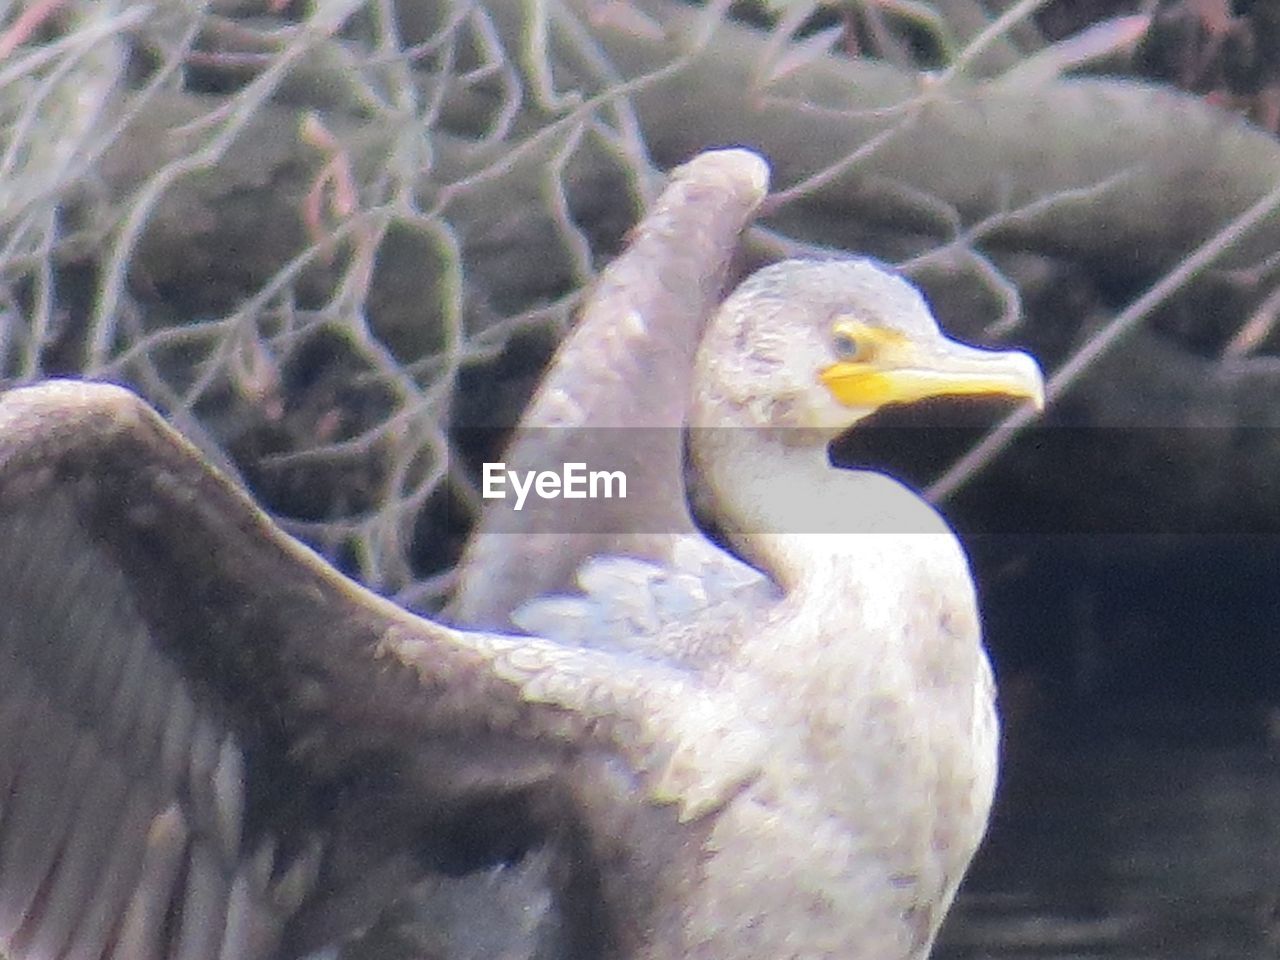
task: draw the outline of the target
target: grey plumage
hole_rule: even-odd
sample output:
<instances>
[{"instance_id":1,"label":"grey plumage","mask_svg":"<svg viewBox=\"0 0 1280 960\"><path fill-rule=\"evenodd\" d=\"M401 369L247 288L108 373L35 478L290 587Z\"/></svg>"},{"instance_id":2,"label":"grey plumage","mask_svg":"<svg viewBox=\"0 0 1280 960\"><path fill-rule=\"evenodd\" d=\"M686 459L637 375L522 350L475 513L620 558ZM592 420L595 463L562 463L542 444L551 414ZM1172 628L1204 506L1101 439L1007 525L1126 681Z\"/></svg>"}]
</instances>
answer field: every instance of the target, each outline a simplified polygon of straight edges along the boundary
<instances>
[{"instance_id":1,"label":"grey plumage","mask_svg":"<svg viewBox=\"0 0 1280 960\"><path fill-rule=\"evenodd\" d=\"M456 629L413 616L352 583L285 534L133 394L100 384L52 383L0 395L0 717L0 818L0 946L18 957L287 958L358 935L415 884L519 861L550 886L564 958L753 960L923 957L984 826L995 771L992 694L967 567L955 538L912 494L882 478L830 471L820 440L868 412L816 390L815 365L830 362L832 320L907 297L931 362L971 357L942 337L908 286L868 265L834 265L811 274L839 308L835 317L802 286L776 296L785 265L740 288L718 313L700 356L691 423L714 430L694 448L737 547L770 575L756 579L696 537L680 503L651 563L675 556L683 570L598 560L581 574L614 623L643 618L641 633L593 638L593 645ZM843 507L896 533L829 536L790 526L795 497L844 518ZM1020 361L997 389L1034 392L1039 382ZM626 573L638 573L666 599L627 595ZM81 799L92 788L104 799L92 812ZM841 300L841 271L858 278Z\"/></svg>"}]
</instances>

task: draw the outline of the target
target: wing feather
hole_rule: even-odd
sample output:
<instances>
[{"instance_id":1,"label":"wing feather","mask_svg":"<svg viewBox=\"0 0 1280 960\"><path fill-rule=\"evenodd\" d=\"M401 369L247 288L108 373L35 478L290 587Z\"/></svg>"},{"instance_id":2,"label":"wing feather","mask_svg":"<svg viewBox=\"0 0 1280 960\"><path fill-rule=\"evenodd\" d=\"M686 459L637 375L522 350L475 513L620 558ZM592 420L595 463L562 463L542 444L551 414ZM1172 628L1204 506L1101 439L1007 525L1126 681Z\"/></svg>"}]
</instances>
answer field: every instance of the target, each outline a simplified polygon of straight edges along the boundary
<instances>
[{"instance_id":1,"label":"wing feather","mask_svg":"<svg viewBox=\"0 0 1280 960\"><path fill-rule=\"evenodd\" d=\"M147 826L138 876L120 923L119 931L110 954L112 960L159 960L164 956L165 921L178 883L190 836L189 826L179 806L175 802L151 818Z\"/></svg>"},{"instance_id":2,"label":"wing feather","mask_svg":"<svg viewBox=\"0 0 1280 960\"><path fill-rule=\"evenodd\" d=\"M541 597L521 605L510 617L519 629L568 644L584 644L606 649L630 651L676 664L696 667L728 654L727 646L743 633L742 624L756 622L781 599L781 591L763 574L707 541L699 533L672 539L669 560L660 564L630 557L604 556L590 558L578 571L577 580L581 593Z\"/></svg>"},{"instance_id":3,"label":"wing feather","mask_svg":"<svg viewBox=\"0 0 1280 960\"><path fill-rule=\"evenodd\" d=\"M75 907L78 912L72 923L74 930L71 946L65 951L66 960L100 960L106 953L112 941L116 926L136 883L142 860L142 847L148 823L153 815L154 802L147 785L133 782L121 774L127 785L125 800L111 831L106 860L102 866L93 896ZM121 773L117 767L112 772Z\"/></svg>"},{"instance_id":4,"label":"wing feather","mask_svg":"<svg viewBox=\"0 0 1280 960\"><path fill-rule=\"evenodd\" d=\"M290 678L309 690L329 678L328 692L351 690L329 722L344 727L364 702L383 703L376 684L395 670L371 657L388 611L367 611L363 596L284 539L131 396L113 388L61 384L12 392L0 399L0 725L0 946L25 957L248 957L269 955L324 873L306 818L308 801L290 797L278 771L308 760L293 748L307 741L309 719L336 705L288 688ZM360 728L372 735L347 737L347 758L389 749L414 718L391 711ZM316 620L348 629L326 650ZM302 609L307 623L296 633L285 622L290 599ZM326 668L354 664L351 687L333 680ZM336 777L342 757L326 758L316 777ZM348 823L320 824L313 831L339 833ZM392 830L384 847L404 839ZM280 604L286 616L265 617ZM311 786L317 800L326 783ZM306 617L311 602L324 608Z\"/></svg>"},{"instance_id":5,"label":"wing feather","mask_svg":"<svg viewBox=\"0 0 1280 960\"><path fill-rule=\"evenodd\" d=\"M109 855L126 798L127 782L122 772L114 766L98 764L80 796L67 840L61 852L52 888L48 896L39 925L23 952L35 956L60 956L70 947L80 907L99 898L104 882L103 871Z\"/></svg>"},{"instance_id":6,"label":"wing feather","mask_svg":"<svg viewBox=\"0 0 1280 960\"><path fill-rule=\"evenodd\" d=\"M134 395L105 385L52 383L0 395L0 673L0 873L0 946L29 960L151 957L234 960L298 955L369 921L406 884L427 869L483 861L491 843L542 843L572 812L573 784L594 756L621 759L653 801L674 803L685 820L713 810L756 774L763 759L752 731L737 728L737 711L682 669L610 651L569 649L550 641L460 632L417 618L350 582L282 532ZM101 791L102 801L88 811L83 797Z\"/></svg>"},{"instance_id":7,"label":"wing feather","mask_svg":"<svg viewBox=\"0 0 1280 960\"><path fill-rule=\"evenodd\" d=\"M43 903L66 835L70 831L75 802L82 795L94 771L95 759L93 745L77 733L66 717L41 704L32 728L44 734L43 742L28 753L17 781L13 815L6 819L0 857L0 876L14 876L11 900L0 924L0 936L22 938L25 928L43 913ZM64 760L58 765L43 762L45 751Z\"/></svg>"},{"instance_id":8,"label":"wing feather","mask_svg":"<svg viewBox=\"0 0 1280 960\"><path fill-rule=\"evenodd\" d=\"M198 960L218 956L221 950L230 889L235 880L223 868L226 858L224 853L209 842L192 844L188 854L181 907L181 923L174 955L175 960Z\"/></svg>"},{"instance_id":9,"label":"wing feather","mask_svg":"<svg viewBox=\"0 0 1280 960\"><path fill-rule=\"evenodd\" d=\"M565 463L584 462L592 469L621 470L629 480L626 498L580 501L531 498L518 513L499 500L490 502L460 564L452 614L458 622L476 627L507 628L512 610L536 597L569 588L580 565L593 555L614 554L666 561L675 537L696 531L684 495L682 430L693 376L693 358L705 324L721 297L740 235L768 191L769 169L761 157L743 149L705 151L671 173L665 189L632 232L626 249L606 268L589 290L577 326L560 347L503 458L510 470L555 469Z\"/></svg>"}]
</instances>

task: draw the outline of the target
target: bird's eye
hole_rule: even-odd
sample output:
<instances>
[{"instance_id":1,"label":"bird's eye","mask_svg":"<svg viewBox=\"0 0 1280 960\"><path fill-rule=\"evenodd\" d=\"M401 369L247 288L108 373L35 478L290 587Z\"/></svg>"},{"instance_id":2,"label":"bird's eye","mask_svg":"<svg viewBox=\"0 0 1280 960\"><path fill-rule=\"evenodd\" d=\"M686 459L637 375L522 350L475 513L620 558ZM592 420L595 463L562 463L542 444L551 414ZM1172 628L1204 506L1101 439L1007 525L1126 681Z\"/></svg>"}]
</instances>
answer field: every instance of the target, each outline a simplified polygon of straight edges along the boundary
<instances>
[{"instance_id":1,"label":"bird's eye","mask_svg":"<svg viewBox=\"0 0 1280 960\"><path fill-rule=\"evenodd\" d=\"M835 355L842 360L851 360L859 358L864 352L864 346L860 339L849 332L837 330L833 335L832 344Z\"/></svg>"}]
</instances>

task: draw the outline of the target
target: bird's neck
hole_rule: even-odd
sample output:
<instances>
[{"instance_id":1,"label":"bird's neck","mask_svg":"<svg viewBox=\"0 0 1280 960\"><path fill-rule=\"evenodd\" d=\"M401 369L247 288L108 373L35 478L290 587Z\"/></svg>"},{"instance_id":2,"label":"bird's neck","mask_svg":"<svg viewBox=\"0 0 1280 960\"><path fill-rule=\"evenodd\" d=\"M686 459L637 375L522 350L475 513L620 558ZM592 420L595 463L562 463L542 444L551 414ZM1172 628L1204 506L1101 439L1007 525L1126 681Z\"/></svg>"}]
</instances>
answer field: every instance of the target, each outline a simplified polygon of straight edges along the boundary
<instances>
[{"instance_id":1,"label":"bird's neck","mask_svg":"<svg viewBox=\"0 0 1280 960\"><path fill-rule=\"evenodd\" d=\"M902 536L910 534L944 534L948 541L954 540L938 514L918 496L891 478L873 472L836 469L830 463L824 438L794 430L765 431L741 426L695 426L691 454L727 537L743 558L771 576L785 590L820 589L834 578L845 580L849 575L848 563L863 565L905 561ZM963 557L956 550L958 563L964 567Z\"/></svg>"}]
</instances>

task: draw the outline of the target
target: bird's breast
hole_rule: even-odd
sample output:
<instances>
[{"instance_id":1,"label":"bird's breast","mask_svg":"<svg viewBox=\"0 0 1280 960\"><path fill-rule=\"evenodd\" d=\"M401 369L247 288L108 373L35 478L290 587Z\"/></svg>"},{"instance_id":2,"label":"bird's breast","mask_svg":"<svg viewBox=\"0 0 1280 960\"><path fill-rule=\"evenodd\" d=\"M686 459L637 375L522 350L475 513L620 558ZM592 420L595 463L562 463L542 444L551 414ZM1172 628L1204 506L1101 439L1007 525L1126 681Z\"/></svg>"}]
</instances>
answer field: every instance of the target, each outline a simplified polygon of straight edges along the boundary
<instances>
[{"instance_id":1,"label":"bird's breast","mask_svg":"<svg viewBox=\"0 0 1280 960\"><path fill-rule=\"evenodd\" d=\"M990 668L980 641L976 607L963 556L952 538L946 544L912 544L909 552L882 556L878 584L854 576L815 592L794 590L744 650L738 701L750 705L751 720L770 732L772 747L760 784L735 802L717 831L756 834L752 847L759 852L782 837L808 858L796 866L785 849L774 854L775 865L758 868L776 878L779 899L794 897L807 904L796 916L829 913L832 929L842 929L848 943L879 944L866 957L923 957L985 829L995 783L997 727ZM850 897L876 908L851 907ZM830 956L862 956L833 950Z\"/></svg>"}]
</instances>

